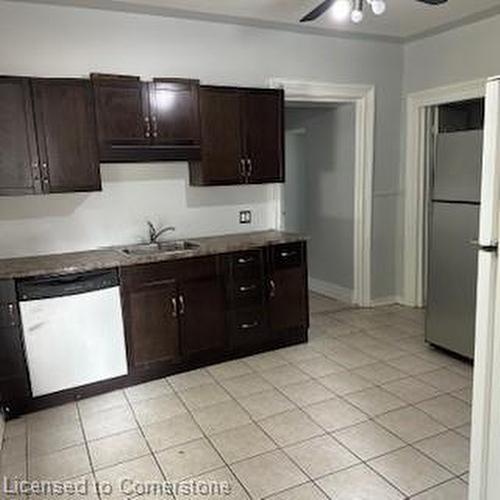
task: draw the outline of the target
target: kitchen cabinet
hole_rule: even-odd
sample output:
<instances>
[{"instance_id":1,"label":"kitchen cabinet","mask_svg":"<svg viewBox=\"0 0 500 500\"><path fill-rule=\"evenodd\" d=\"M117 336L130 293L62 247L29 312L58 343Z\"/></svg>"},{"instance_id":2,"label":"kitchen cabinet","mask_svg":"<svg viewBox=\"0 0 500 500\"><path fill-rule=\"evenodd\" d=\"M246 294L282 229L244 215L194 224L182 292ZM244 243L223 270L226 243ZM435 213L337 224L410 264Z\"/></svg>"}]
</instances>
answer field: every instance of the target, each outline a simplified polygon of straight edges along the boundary
<instances>
[{"instance_id":1,"label":"kitchen cabinet","mask_svg":"<svg viewBox=\"0 0 500 500\"><path fill-rule=\"evenodd\" d=\"M93 86L98 130L100 158L102 162L129 162L197 159L200 155L200 125L198 92L199 82L195 80L168 78L157 78L150 82L143 82L138 77L128 76L93 74L91 78Z\"/></svg>"},{"instance_id":2,"label":"kitchen cabinet","mask_svg":"<svg viewBox=\"0 0 500 500\"><path fill-rule=\"evenodd\" d=\"M142 371L171 366L180 361L187 361L225 350L226 341L223 286L219 275L217 258L211 257L137 266L122 269L122 284L124 307L125 328L127 333L129 360L132 372Z\"/></svg>"},{"instance_id":3,"label":"kitchen cabinet","mask_svg":"<svg viewBox=\"0 0 500 500\"><path fill-rule=\"evenodd\" d=\"M0 85L0 194L11 195L100 190L101 186L95 131L95 122L90 85L88 81L76 79L34 79L11 77L1 77Z\"/></svg>"},{"instance_id":4,"label":"kitchen cabinet","mask_svg":"<svg viewBox=\"0 0 500 500\"><path fill-rule=\"evenodd\" d=\"M265 299L266 278L265 273L265 249L255 249L231 254L226 257L227 308L229 331L231 346L233 350L254 348L262 345L269 340L268 316Z\"/></svg>"},{"instance_id":5,"label":"kitchen cabinet","mask_svg":"<svg viewBox=\"0 0 500 500\"><path fill-rule=\"evenodd\" d=\"M124 297L129 346L129 365L134 372L151 369L165 364L169 364L178 361L180 356L179 329L177 295L177 283L173 278L156 282L148 282L134 287L126 292Z\"/></svg>"},{"instance_id":6,"label":"kitchen cabinet","mask_svg":"<svg viewBox=\"0 0 500 500\"><path fill-rule=\"evenodd\" d=\"M0 280L0 408L12 416L23 412L63 403L218 362L307 341L308 307L306 244L302 242L282 244L270 244L239 251L179 258L165 261L126 265L119 269L121 297L129 374L37 397L33 397L24 351L22 328L17 296L23 297L23 280Z\"/></svg>"},{"instance_id":7,"label":"kitchen cabinet","mask_svg":"<svg viewBox=\"0 0 500 500\"><path fill-rule=\"evenodd\" d=\"M254 184L284 181L284 127L283 122L284 96L282 90L202 86L200 90L202 157L200 161L193 161L190 165L190 184L202 186L213 185Z\"/></svg>"},{"instance_id":8,"label":"kitchen cabinet","mask_svg":"<svg viewBox=\"0 0 500 500\"><path fill-rule=\"evenodd\" d=\"M38 166L38 158L30 86L29 78L5 77L0 77L0 195L15 195L32 194L40 190L40 182Z\"/></svg>"},{"instance_id":9,"label":"kitchen cabinet","mask_svg":"<svg viewBox=\"0 0 500 500\"><path fill-rule=\"evenodd\" d=\"M307 330L309 323L306 253L306 247L304 243L271 246L269 250L269 306L270 326L273 336L278 340L292 331L298 332Z\"/></svg>"},{"instance_id":10,"label":"kitchen cabinet","mask_svg":"<svg viewBox=\"0 0 500 500\"><path fill-rule=\"evenodd\" d=\"M24 405L20 402L27 400L30 396L27 368L22 341L21 324L15 289L14 280L0 280L0 410L8 417L15 417Z\"/></svg>"},{"instance_id":11,"label":"kitchen cabinet","mask_svg":"<svg viewBox=\"0 0 500 500\"><path fill-rule=\"evenodd\" d=\"M220 277L214 275L201 279L194 279L181 282L180 306L182 341L182 352L185 359L192 360L200 359L205 356L216 355L225 351L227 343L225 324L224 290Z\"/></svg>"},{"instance_id":12,"label":"kitchen cabinet","mask_svg":"<svg viewBox=\"0 0 500 500\"><path fill-rule=\"evenodd\" d=\"M41 171L42 191L46 193L54 193L84 191L97 191L101 189L101 183L95 131L95 121L90 82L82 79L32 79L35 115Z\"/></svg>"}]
</instances>

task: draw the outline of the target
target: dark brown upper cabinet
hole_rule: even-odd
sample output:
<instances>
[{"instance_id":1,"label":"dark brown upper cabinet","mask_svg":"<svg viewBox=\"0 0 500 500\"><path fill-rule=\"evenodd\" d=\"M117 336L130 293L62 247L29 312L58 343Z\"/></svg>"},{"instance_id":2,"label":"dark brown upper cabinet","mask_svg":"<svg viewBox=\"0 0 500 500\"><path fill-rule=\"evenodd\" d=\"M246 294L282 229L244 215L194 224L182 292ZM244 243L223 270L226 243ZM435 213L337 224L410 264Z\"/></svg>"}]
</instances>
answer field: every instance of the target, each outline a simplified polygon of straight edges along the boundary
<instances>
[{"instance_id":1,"label":"dark brown upper cabinet","mask_svg":"<svg viewBox=\"0 0 500 500\"><path fill-rule=\"evenodd\" d=\"M101 189L101 182L95 132L95 120L90 81L81 79L34 79L32 82L41 176L43 192L52 193L83 191L96 191Z\"/></svg>"},{"instance_id":2,"label":"dark brown upper cabinet","mask_svg":"<svg viewBox=\"0 0 500 500\"><path fill-rule=\"evenodd\" d=\"M40 179L32 103L30 85L30 80L26 78L6 77L0 77L0 195L13 195L32 194L40 191Z\"/></svg>"},{"instance_id":3,"label":"dark brown upper cabinet","mask_svg":"<svg viewBox=\"0 0 500 500\"><path fill-rule=\"evenodd\" d=\"M202 86L200 92L202 160L190 163L190 176L191 184L200 186L215 185L251 184L284 182L284 127L283 123L284 97L282 90Z\"/></svg>"},{"instance_id":4,"label":"dark brown upper cabinet","mask_svg":"<svg viewBox=\"0 0 500 500\"><path fill-rule=\"evenodd\" d=\"M72 79L35 79L11 77L1 77L0 82L0 194L7 195L100 190L101 186L95 131L95 121L90 83L86 80Z\"/></svg>"},{"instance_id":5,"label":"dark brown upper cabinet","mask_svg":"<svg viewBox=\"0 0 500 500\"><path fill-rule=\"evenodd\" d=\"M198 81L183 79L155 79L151 82L141 82L140 77L94 74L90 76L93 84L98 129L100 160L106 162L130 162L183 160L198 159L200 155L200 139Z\"/></svg>"}]
</instances>

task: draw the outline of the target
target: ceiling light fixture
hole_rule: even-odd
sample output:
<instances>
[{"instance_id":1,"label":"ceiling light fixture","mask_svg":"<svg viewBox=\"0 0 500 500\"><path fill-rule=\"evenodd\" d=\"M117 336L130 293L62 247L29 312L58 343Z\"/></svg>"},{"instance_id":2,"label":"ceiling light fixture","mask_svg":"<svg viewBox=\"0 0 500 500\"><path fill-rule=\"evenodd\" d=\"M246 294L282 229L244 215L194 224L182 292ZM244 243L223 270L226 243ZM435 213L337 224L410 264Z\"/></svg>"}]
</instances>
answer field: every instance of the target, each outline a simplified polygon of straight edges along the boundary
<instances>
[{"instance_id":1,"label":"ceiling light fixture","mask_svg":"<svg viewBox=\"0 0 500 500\"><path fill-rule=\"evenodd\" d=\"M353 23L358 24L362 22L364 18L364 0L334 0L331 6L331 13L334 19L338 22L344 22L350 19ZM387 9L386 0L365 0L369 4L374 15L378 16L384 14Z\"/></svg>"},{"instance_id":2,"label":"ceiling light fixture","mask_svg":"<svg viewBox=\"0 0 500 500\"><path fill-rule=\"evenodd\" d=\"M381 15L385 13L386 9L386 5L385 0L371 0L371 6L372 10L375 15Z\"/></svg>"},{"instance_id":3,"label":"ceiling light fixture","mask_svg":"<svg viewBox=\"0 0 500 500\"><path fill-rule=\"evenodd\" d=\"M354 5L354 7L351 13L351 21L357 24L361 22L363 19L363 0L355 0Z\"/></svg>"},{"instance_id":4,"label":"ceiling light fixture","mask_svg":"<svg viewBox=\"0 0 500 500\"><path fill-rule=\"evenodd\" d=\"M352 4L351 0L335 0L332 6L331 11L333 17L336 21L343 22L348 20L351 14L352 10Z\"/></svg>"}]
</instances>

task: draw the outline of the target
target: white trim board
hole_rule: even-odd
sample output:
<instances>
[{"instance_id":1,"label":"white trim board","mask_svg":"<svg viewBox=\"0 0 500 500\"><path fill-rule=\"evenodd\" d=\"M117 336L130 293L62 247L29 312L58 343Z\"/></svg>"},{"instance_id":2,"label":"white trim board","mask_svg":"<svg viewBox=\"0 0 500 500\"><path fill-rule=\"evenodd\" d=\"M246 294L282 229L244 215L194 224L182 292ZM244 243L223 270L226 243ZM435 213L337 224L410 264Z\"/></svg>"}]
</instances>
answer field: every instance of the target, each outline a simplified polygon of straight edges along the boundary
<instances>
[{"instance_id":1,"label":"white trim board","mask_svg":"<svg viewBox=\"0 0 500 500\"><path fill-rule=\"evenodd\" d=\"M353 290L338 285L313 278L310 277L308 281L309 281L309 290L315 293L351 304L352 304L353 294Z\"/></svg>"},{"instance_id":2,"label":"white trim board","mask_svg":"<svg viewBox=\"0 0 500 500\"><path fill-rule=\"evenodd\" d=\"M356 116L355 163L354 228L354 285L352 302L361 306L371 306L371 257L373 182L374 137L375 129L375 87L371 85L349 85L310 81L291 80L282 78L272 78L269 83L271 88L282 88L285 93L285 100L292 101L323 103L354 103ZM279 186L276 193L277 209L276 221L278 228L283 228L283 187Z\"/></svg>"},{"instance_id":3,"label":"white trim board","mask_svg":"<svg viewBox=\"0 0 500 500\"><path fill-rule=\"evenodd\" d=\"M405 305L420 307L424 306L424 256L425 246L424 223L426 211L426 193L425 184L427 164L425 154L425 116L426 108L442 104L483 97L485 93L486 78L427 90L419 92L408 94L406 98L406 165L405 170L404 255L404 286L402 300Z\"/></svg>"}]
</instances>

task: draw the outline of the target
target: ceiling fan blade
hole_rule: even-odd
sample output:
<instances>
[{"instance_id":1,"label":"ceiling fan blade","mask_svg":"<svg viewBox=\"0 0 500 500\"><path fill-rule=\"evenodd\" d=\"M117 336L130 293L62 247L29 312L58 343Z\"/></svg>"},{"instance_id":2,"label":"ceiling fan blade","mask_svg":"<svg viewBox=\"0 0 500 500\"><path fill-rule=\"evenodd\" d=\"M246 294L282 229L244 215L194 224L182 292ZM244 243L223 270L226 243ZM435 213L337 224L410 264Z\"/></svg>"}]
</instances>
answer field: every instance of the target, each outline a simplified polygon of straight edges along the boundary
<instances>
[{"instance_id":1,"label":"ceiling fan blade","mask_svg":"<svg viewBox=\"0 0 500 500\"><path fill-rule=\"evenodd\" d=\"M333 4L334 0L325 0L319 5L306 15L302 18L300 20L301 24L303 22L307 22L315 20L325 13L331 6Z\"/></svg>"},{"instance_id":2,"label":"ceiling fan blade","mask_svg":"<svg viewBox=\"0 0 500 500\"><path fill-rule=\"evenodd\" d=\"M419 1L419 2L431 5L438 5L446 3L449 0L416 0Z\"/></svg>"}]
</instances>

